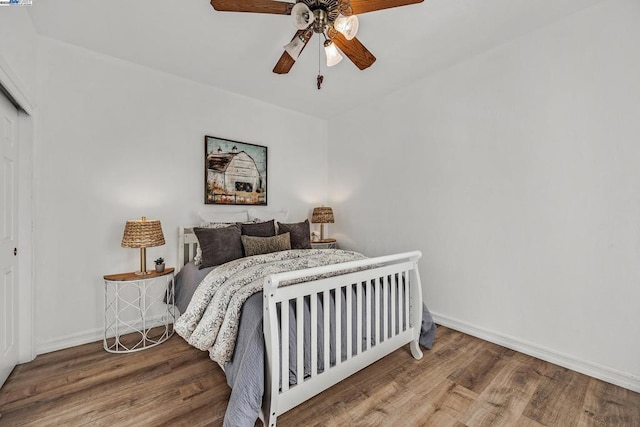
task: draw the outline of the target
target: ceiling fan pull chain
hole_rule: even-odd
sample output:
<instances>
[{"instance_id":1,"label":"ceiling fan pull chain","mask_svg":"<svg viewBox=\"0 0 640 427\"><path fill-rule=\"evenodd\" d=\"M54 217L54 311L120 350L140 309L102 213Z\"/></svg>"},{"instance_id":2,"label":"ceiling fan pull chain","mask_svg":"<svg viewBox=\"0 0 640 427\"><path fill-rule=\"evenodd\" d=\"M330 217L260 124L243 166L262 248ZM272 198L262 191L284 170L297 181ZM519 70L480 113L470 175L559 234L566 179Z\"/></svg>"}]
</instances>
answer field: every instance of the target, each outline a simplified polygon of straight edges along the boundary
<instances>
[{"instance_id":1,"label":"ceiling fan pull chain","mask_svg":"<svg viewBox=\"0 0 640 427\"><path fill-rule=\"evenodd\" d=\"M321 40L319 36L318 39L318 52L319 50L318 59L318 68L317 85L317 89L320 90L324 79L324 77L321 73Z\"/></svg>"}]
</instances>

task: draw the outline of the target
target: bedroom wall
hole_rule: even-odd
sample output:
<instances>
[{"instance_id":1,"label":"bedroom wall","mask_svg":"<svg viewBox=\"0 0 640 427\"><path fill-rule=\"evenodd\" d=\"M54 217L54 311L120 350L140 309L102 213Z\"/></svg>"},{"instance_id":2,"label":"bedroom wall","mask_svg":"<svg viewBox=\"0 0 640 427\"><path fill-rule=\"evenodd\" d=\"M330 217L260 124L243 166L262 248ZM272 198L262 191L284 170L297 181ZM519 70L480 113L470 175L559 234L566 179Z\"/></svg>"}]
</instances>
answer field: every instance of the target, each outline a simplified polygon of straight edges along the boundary
<instances>
[{"instance_id":1,"label":"bedroom wall","mask_svg":"<svg viewBox=\"0 0 640 427\"><path fill-rule=\"evenodd\" d=\"M23 109L19 111L18 130L18 268L18 334L16 338L18 343L18 359L20 363L27 362L35 357L33 325L33 246L32 195L34 128L34 116L36 112L36 74L38 37L28 14L28 8L20 6L16 7L0 7L0 84Z\"/></svg>"},{"instance_id":2,"label":"bedroom wall","mask_svg":"<svg viewBox=\"0 0 640 427\"><path fill-rule=\"evenodd\" d=\"M330 203L335 208L336 222L332 230L343 246L374 255L416 249L422 250L421 272L425 301L441 323L633 389L640 392L640 343L637 339L640 292L640 60L637 43L640 38L640 3L632 0L605 1L554 24L430 76L413 85L332 120L329 135L329 173Z\"/></svg>"},{"instance_id":3,"label":"bedroom wall","mask_svg":"<svg viewBox=\"0 0 640 427\"><path fill-rule=\"evenodd\" d=\"M268 146L268 209L289 209L291 222L309 218L311 207L326 200L327 172L326 149L326 122L59 42L42 38L39 59L38 88L41 93L35 164L36 196L36 340L39 353L100 339L103 325L103 275L136 270L139 266L139 250L120 248L125 221L145 216L162 220L166 246L146 250L148 266L157 256L164 256L168 266L174 266L177 258L177 229L179 225L199 224L198 212L238 212L243 208L204 206L203 201L203 140L205 134Z\"/></svg>"},{"instance_id":4,"label":"bedroom wall","mask_svg":"<svg viewBox=\"0 0 640 427\"><path fill-rule=\"evenodd\" d=\"M27 11L28 7L18 6L5 6L0 9L0 72L4 71L15 85L15 89L20 91L28 101L33 102L35 97L36 79L36 65L37 61L36 54L38 37Z\"/></svg>"}]
</instances>

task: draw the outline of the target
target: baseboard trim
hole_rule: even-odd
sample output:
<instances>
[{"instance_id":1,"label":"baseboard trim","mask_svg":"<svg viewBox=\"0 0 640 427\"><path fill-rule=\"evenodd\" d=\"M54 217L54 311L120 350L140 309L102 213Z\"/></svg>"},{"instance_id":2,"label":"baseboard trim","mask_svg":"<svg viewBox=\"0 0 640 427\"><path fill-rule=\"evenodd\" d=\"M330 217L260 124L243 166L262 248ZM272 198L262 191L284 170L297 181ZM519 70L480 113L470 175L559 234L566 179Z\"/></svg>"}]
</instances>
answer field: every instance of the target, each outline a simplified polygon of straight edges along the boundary
<instances>
[{"instance_id":1,"label":"baseboard trim","mask_svg":"<svg viewBox=\"0 0 640 427\"><path fill-rule=\"evenodd\" d=\"M573 357L544 347L512 337L492 331L463 322L444 315L432 312L435 323L479 338L540 359L584 374L627 389L640 393L640 377L602 365Z\"/></svg>"},{"instance_id":2,"label":"baseboard trim","mask_svg":"<svg viewBox=\"0 0 640 427\"><path fill-rule=\"evenodd\" d=\"M482 339L578 372L633 391L640 393L640 377L602 365L577 358L512 337L469 324L438 313L431 312L435 322L441 325ZM105 337L102 327L90 330L64 336L38 343L37 348L37 354L43 354L93 342L100 341Z\"/></svg>"},{"instance_id":3,"label":"baseboard trim","mask_svg":"<svg viewBox=\"0 0 640 427\"><path fill-rule=\"evenodd\" d=\"M37 343L36 347L36 351L38 355L86 344L102 340L104 337L104 331L102 327L90 330L58 337Z\"/></svg>"}]
</instances>

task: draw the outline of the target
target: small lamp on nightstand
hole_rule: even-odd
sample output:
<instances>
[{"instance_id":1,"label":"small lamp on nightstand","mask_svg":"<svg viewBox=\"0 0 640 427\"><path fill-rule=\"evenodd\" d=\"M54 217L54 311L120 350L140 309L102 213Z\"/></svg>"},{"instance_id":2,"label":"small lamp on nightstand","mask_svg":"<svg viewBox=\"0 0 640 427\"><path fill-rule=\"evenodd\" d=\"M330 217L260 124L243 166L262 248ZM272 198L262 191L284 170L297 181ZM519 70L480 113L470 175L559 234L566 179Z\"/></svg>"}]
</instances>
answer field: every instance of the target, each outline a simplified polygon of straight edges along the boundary
<instances>
[{"instance_id":1,"label":"small lamp on nightstand","mask_svg":"<svg viewBox=\"0 0 640 427\"><path fill-rule=\"evenodd\" d=\"M321 235L320 237L321 241L325 241L324 232L324 224L329 223L334 223L334 217L333 212L331 207L326 207L317 207L313 210L311 222L320 224Z\"/></svg>"},{"instance_id":2,"label":"small lamp on nightstand","mask_svg":"<svg viewBox=\"0 0 640 427\"><path fill-rule=\"evenodd\" d=\"M152 273L146 270L146 248L164 245L165 243L160 221L158 220L147 220L146 217L142 217L141 220L127 220L122 241L121 246L127 248L140 248L140 271L134 273L137 275L147 275Z\"/></svg>"}]
</instances>

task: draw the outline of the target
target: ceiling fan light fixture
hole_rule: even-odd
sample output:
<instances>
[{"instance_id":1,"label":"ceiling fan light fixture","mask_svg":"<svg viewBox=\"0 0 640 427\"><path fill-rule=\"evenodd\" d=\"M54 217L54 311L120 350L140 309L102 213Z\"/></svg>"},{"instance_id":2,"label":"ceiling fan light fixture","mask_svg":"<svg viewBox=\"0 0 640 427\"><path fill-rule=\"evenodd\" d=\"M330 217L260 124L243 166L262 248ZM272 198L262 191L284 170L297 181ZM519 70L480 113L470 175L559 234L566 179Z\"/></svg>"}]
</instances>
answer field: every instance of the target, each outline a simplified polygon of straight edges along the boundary
<instances>
[{"instance_id":1,"label":"ceiling fan light fixture","mask_svg":"<svg viewBox=\"0 0 640 427\"><path fill-rule=\"evenodd\" d=\"M295 60L297 60L305 45L304 39L299 36L294 38L291 42L284 46L284 50Z\"/></svg>"},{"instance_id":2,"label":"ceiling fan light fixture","mask_svg":"<svg viewBox=\"0 0 640 427\"><path fill-rule=\"evenodd\" d=\"M295 27L300 30L308 28L310 24L314 22L315 18L314 14L306 4L302 2L298 2L293 7L291 12L291 16Z\"/></svg>"},{"instance_id":3,"label":"ceiling fan light fixture","mask_svg":"<svg viewBox=\"0 0 640 427\"><path fill-rule=\"evenodd\" d=\"M346 16L340 14L334 23L334 28L338 31L344 35L347 40L352 40L356 36L359 26L359 22L358 17L354 15Z\"/></svg>"},{"instance_id":4,"label":"ceiling fan light fixture","mask_svg":"<svg viewBox=\"0 0 640 427\"><path fill-rule=\"evenodd\" d=\"M331 67L337 64L342 61L343 57L338 50L335 45L331 40L327 40L324 42L324 46L326 57L327 63L327 67Z\"/></svg>"}]
</instances>

